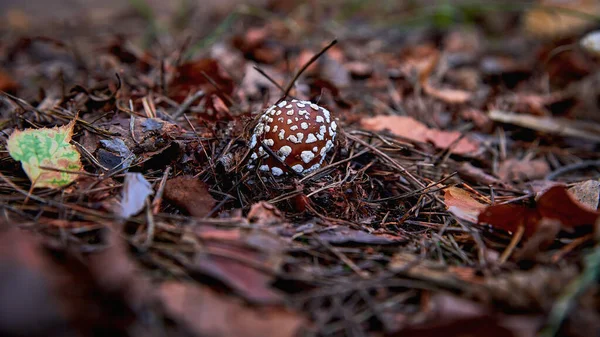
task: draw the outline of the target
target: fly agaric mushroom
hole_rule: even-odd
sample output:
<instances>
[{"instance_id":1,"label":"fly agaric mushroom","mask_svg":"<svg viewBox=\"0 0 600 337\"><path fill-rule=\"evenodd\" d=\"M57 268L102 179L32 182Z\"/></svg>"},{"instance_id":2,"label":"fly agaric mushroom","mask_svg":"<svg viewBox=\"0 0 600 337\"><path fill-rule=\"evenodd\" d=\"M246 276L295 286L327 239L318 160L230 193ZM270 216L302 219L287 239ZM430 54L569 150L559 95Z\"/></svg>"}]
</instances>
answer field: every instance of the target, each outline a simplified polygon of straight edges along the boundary
<instances>
[{"instance_id":1,"label":"fly agaric mushroom","mask_svg":"<svg viewBox=\"0 0 600 337\"><path fill-rule=\"evenodd\" d=\"M270 107L264 112L254 130L248 147L254 150L251 155L251 162L248 168L253 168L255 162L261 158L259 170L266 172L270 171L274 176L279 176L286 172L285 164L297 173L309 173L321 167L327 152L334 147L337 126L328 110L308 101L301 101L294 99L290 101L282 101ZM264 150L263 146L271 150L281 161L271 157L269 153Z\"/></svg>"}]
</instances>

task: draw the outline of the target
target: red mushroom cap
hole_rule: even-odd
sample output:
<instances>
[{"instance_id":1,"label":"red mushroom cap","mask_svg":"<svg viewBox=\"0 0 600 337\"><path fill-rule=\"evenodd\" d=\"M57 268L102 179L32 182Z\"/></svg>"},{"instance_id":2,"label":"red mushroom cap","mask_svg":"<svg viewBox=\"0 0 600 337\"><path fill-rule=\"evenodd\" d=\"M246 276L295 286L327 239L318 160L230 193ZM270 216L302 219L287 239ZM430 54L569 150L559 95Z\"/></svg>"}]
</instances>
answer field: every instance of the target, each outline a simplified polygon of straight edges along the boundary
<instances>
[{"instance_id":1,"label":"red mushroom cap","mask_svg":"<svg viewBox=\"0 0 600 337\"><path fill-rule=\"evenodd\" d=\"M321 167L327 153L334 145L337 126L328 110L308 101L300 101L295 99L290 101L282 101L270 107L264 112L254 130L249 146L252 150L250 168L260 159L259 171L269 171L275 176L281 175L287 170L279 161L273 158L259 145L262 144L267 147L285 163L295 171L299 173L309 173Z\"/></svg>"}]
</instances>

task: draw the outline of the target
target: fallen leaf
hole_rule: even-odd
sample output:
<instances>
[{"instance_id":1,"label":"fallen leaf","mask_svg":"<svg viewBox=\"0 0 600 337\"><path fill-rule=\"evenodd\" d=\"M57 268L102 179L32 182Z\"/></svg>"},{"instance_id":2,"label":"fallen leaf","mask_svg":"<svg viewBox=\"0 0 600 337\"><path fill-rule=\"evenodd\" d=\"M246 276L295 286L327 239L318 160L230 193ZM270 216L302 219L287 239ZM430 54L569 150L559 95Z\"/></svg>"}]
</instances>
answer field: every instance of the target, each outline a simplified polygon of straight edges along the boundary
<instances>
[{"instance_id":1,"label":"fallen leaf","mask_svg":"<svg viewBox=\"0 0 600 337\"><path fill-rule=\"evenodd\" d=\"M79 153L74 146L69 143L70 142L75 124L75 119L68 124L64 126L52 128L30 129L23 131L14 131L9 138L7 144L8 151L13 159L21 162L23 169L29 178L34 188L45 187L55 188L67 185L77 178L77 174L65 172L70 171L79 172L82 168ZM46 167L56 169L61 171L48 170L41 167Z\"/></svg>"},{"instance_id":2,"label":"fallen leaf","mask_svg":"<svg viewBox=\"0 0 600 337\"><path fill-rule=\"evenodd\" d=\"M521 205L506 204L489 206L480 213L478 219L478 223L486 223L498 228L514 232L522 225L525 230L525 236L529 237L536 232L542 218L554 219L560 221L563 229L569 229L594 224L600 215L599 212L589 210L589 209L573 199L564 186L559 185L550 188L540 196L533 207Z\"/></svg>"},{"instance_id":3,"label":"fallen leaf","mask_svg":"<svg viewBox=\"0 0 600 337\"><path fill-rule=\"evenodd\" d=\"M532 35L537 37L558 39L576 35L594 25L594 21L584 15L596 15L600 10L600 3L595 0L571 0L567 1L551 0L540 0L524 13L524 25L525 31ZM573 12L580 13L574 16Z\"/></svg>"},{"instance_id":4,"label":"fallen leaf","mask_svg":"<svg viewBox=\"0 0 600 337\"><path fill-rule=\"evenodd\" d=\"M187 267L190 272L208 276L221 282L249 301L255 303L279 303L283 300L281 294L270 286L283 261L282 255L286 242L276 235L262 230L223 229L200 227L196 229L196 234L202 243L202 248Z\"/></svg>"},{"instance_id":5,"label":"fallen leaf","mask_svg":"<svg viewBox=\"0 0 600 337\"><path fill-rule=\"evenodd\" d=\"M587 207L591 210L597 210L599 205L600 191L600 181L594 180L588 180L581 182L577 183L569 188L568 191L574 198L576 200Z\"/></svg>"},{"instance_id":6,"label":"fallen leaf","mask_svg":"<svg viewBox=\"0 0 600 337\"><path fill-rule=\"evenodd\" d=\"M459 219L476 223L480 213L486 206L473 198L467 191L456 187L450 187L444 190L444 201L449 212Z\"/></svg>"},{"instance_id":7,"label":"fallen leaf","mask_svg":"<svg viewBox=\"0 0 600 337\"><path fill-rule=\"evenodd\" d=\"M10 93L14 93L18 87L18 83L15 81L7 74L4 71L0 70L0 91L4 91Z\"/></svg>"},{"instance_id":8,"label":"fallen leaf","mask_svg":"<svg viewBox=\"0 0 600 337\"><path fill-rule=\"evenodd\" d=\"M344 65L354 79L363 79L371 77L373 70L373 66L369 63L358 61L351 61L353 62L348 62L344 64Z\"/></svg>"},{"instance_id":9,"label":"fallen leaf","mask_svg":"<svg viewBox=\"0 0 600 337\"><path fill-rule=\"evenodd\" d=\"M423 337L445 336L449 337L472 336L484 335L490 337L523 337L535 336L540 325L543 322L541 316L507 315L495 312L483 304L448 294L439 293L433 295L427 303L427 310L414 322L409 320L405 326L397 332L386 334L386 337L414 336Z\"/></svg>"},{"instance_id":10,"label":"fallen leaf","mask_svg":"<svg viewBox=\"0 0 600 337\"><path fill-rule=\"evenodd\" d=\"M164 197L176 205L185 209L193 216L201 218L207 216L215 206L216 202L209 192L206 184L200 180L191 176L180 176L167 180L164 192Z\"/></svg>"},{"instance_id":11,"label":"fallen leaf","mask_svg":"<svg viewBox=\"0 0 600 337\"><path fill-rule=\"evenodd\" d=\"M139 213L144 208L146 200L153 192L151 185L144 177L141 173L126 173L124 184L121 194L121 198L117 212L119 216L126 219Z\"/></svg>"},{"instance_id":12,"label":"fallen leaf","mask_svg":"<svg viewBox=\"0 0 600 337\"><path fill-rule=\"evenodd\" d=\"M292 337L297 336L300 330L306 323L302 316L279 307L272 307L254 308L246 306L231 298L216 293L207 288L187 283L172 282L163 283L160 287L159 293L167 312L172 319L188 327L196 336L227 337L231 336L262 337L266 336L275 337Z\"/></svg>"},{"instance_id":13,"label":"fallen leaf","mask_svg":"<svg viewBox=\"0 0 600 337\"><path fill-rule=\"evenodd\" d=\"M264 201L260 201L252 205L250 210L247 216L248 221L263 226L267 226L275 224L279 224L283 222L283 217L281 211L274 205Z\"/></svg>"},{"instance_id":14,"label":"fallen leaf","mask_svg":"<svg viewBox=\"0 0 600 337\"><path fill-rule=\"evenodd\" d=\"M541 159L525 160L520 160L515 158L511 158L501 162L498 169L498 175L502 180L507 182L516 181L527 181L544 178L550 171L550 167L546 160Z\"/></svg>"},{"instance_id":15,"label":"fallen leaf","mask_svg":"<svg viewBox=\"0 0 600 337\"><path fill-rule=\"evenodd\" d=\"M410 117L404 116L385 116L382 115L362 120L362 126L366 129L372 131L379 131L388 130L395 135L417 142L432 142L437 148L446 149L452 146L450 151L455 154L470 156L476 156L481 150L479 144L467 136L459 140L461 133L454 131L446 131L428 128L426 125Z\"/></svg>"},{"instance_id":16,"label":"fallen leaf","mask_svg":"<svg viewBox=\"0 0 600 337\"><path fill-rule=\"evenodd\" d=\"M445 88L436 88L432 86L428 81L423 86L424 92L433 97L445 102L449 104L463 104L467 102L471 99L472 95L470 92L462 90L457 89Z\"/></svg>"},{"instance_id":17,"label":"fallen leaf","mask_svg":"<svg viewBox=\"0 0 600 337\"><path fill-rule=\"evenodd\" d=\"M205 96L209 97L214 94L225 100L232 94L234 87L234 82L226 72L220 66L217 60L210 58L204 58L182 64L175 69L175 74L173 79L169 85L169 96L181 103L188 95L200 90L204 91Z\"/></svg>"}]
</instances>

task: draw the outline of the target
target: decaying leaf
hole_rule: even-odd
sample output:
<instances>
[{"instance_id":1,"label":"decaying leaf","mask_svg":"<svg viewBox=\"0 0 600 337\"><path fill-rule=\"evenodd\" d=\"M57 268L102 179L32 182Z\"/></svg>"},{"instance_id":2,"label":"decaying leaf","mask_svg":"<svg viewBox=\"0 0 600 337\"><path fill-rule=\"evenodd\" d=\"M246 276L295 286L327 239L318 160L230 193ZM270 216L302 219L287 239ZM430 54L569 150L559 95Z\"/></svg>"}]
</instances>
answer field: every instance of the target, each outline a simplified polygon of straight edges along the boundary
<instances>
[{"instance_id":1,"label":"decaying leaf","mask_svg":"<svg viewBox=\"0 0 600 337\"><path fill-rule=\"evenodd\" d=\"M590 19L590 16L595 15L600 11L600 3L595 0L571 0L567 1L561 0L541 0L525 13L524 23L524 27L527 32L537 37L550 38L562 38L576 35L595 24L594 20Z\"/></svg>"},{"instance_id":2,"label":"decaying leaf","mask_svg":"<svg viewBox=\"0 0 600 337\"><path fill-rule=\"evenodd\" d=\"M217 293L206 287L187 283L172 282L162 283L160 290L160 296L168 313L175 320L187 326L195 336L204 336L221 337L236 336L259 337L269 336L276 337L295 337L305 323L303 317L279 307L252 308L244 305L233 299Z\"/></svg>"},{"instance_id":3,"label":"decaying leaf","mask_svg":"<svg viewBox=\"0 0 600 337\"><path fill-rule=\"evenodd\" d=\"M65 126L52 128L30 129L22 131L17 130L12 133L8 141L7 147L10 154L14 159L21 162L23 169L31 181L33 186L37 188L44 187L56 188L67 185L77 178L77 174L69 172L76 172L81 170L82 166L79 153L74 146L69 143L73 134L73 129L75 125L75 119ZM50 170L44 168L56 169Z\"/></svg>"},{"instance_id":4,"label":"decaying leaf","mask_svg":"<svg viewBox=\"0 0 600 337\"><path fill-rule=\"evenodd\" d=\"M252 205L247 217L250 222L255 223L262 226L267 226L281 223L283 220L283 215L281 211L274 205L268 203L264 201L261 201L253 205Z\"/></svg>"},{"instance_id":5,"label":"decaying leaf","mask_svg":"<svg viewBox=\"0 0 600 337\"><path fill-rule=\"evenodd\" d=\"M559 185L550 188L538 198L534 207L530 207L522 205L505 204L489 206L480 213L478 219L478 223L486 223L498 228L513 232L521 226L525 229L525 235L530 236L536 231L542 218L554 219L559 221L564 229L571 229L583 226L589 226L594 225L600 215L600 212L590 210L575 200L567 191L565 187Z\"/></svg>"},{"instance_id":6,"label":"decaying leaf","mask_svg":"<svg viewBox=\"0 0 600 337\"><path fill-rule=\"evenodd\" d=\"M217 203L208 191L208 187L205 183L198 179L190 176L180 176L168 180L165 187L164 194L165 198L169 200L178 206L186 209L192 216L199 217L203 217L209 214L215 205Z\"/></svg>"},{"instance_id":7,"label":"decaying leaf","mask_svg":"<svg viewBox=\"0 0 600 337\"><path fill-rule=\"evenodd\" d=\"M446 131L428 128L426 125L410 117L393 115L395 116L380 116L364 119L361 124L365 129L373 131L379 131L388 130L397 136L418 142L432 142L437 148L446 149L450 148L450 151L455 154L470 156L476 156L480 151L480 145L475 141L469 138L468 136L461 139L461 133L454 131Z\"/></svg>"},{"instance_id":8,"label":"decaying leaf","mask_svg":"<svg viewBox=\"0 0 600 337\"><path fill-rule=\"evenodd\" d=\"M193 273L208 276L221 282L249 301L256 303L278 303L282 301L281 294L270 286L274 275L279 269L283 261L282 254L285 242L279 237L268 232L260 230L222 229L202 227L196 229L196 234L202 244L203 249L197 253L191 264L187 266L188 270Z\"/></svg>"},{"instance_id":9,"label":"decaying leaf","mask_svg":"<svg viewBox=\"0 0 600 337\"><path fill-rule=\"evenodd\" d=\"M429 95L436 98L449 104L463 104L467 102L471 99L472 94L470 92L458 89L444 88L436 88L427 82L423 86L423 90Z\"/></svg>"},{"instance_id":10,"label":"decaying leaf","mask_svg":"<svg viewBox=\"0 0 600 337\"><path fill-rule=\"evenodd\" d=\"M137 173L126 173L123 190L122 191L121 198L117 212L118 215L124 218L128 218L137 214L143 209L147 198L153 193L152 187L142 174L135 172Z\"/></svg>"},{"instance_id":11,"label":"decaying leaf","mask_svg":"<svg viewBox=\"0 0 600 337\"><path fill-rule=\"evenodd\" d=\"M459 219L476 223L480 213L486 206L486 205L476 200L465 190L455 187L450 187L444 190L444 201L449 212L450 212Z\"/></svg>"}]
</instances>

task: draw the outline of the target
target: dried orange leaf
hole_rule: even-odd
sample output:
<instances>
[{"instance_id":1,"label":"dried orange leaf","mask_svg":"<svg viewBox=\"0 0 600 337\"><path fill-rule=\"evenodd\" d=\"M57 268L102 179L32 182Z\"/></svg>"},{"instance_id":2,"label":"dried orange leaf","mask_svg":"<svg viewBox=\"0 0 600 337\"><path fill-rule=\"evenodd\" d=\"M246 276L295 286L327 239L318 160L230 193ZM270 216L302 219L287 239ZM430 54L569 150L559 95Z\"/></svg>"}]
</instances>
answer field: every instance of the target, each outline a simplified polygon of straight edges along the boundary
<instances>
[{"instance_id":1,"label":"dried orange leaf","mask_svg":"<svg viewBox=\"0 0 600 337\"><path fill-rule=\"evenodd\" d=\"M454 131L446 131L435 129L430 129L424 124L410 117L393 115L395 116L380 116L364 119L361 124L365 129L373 131L380 131L387 130L396 135L417 142L431 142L437 147L443 149L451 148L452 153L461 155L474 156L479 153L480 147L477 142L467 137L460 139L462 133Z\"/></svg>"},{"instance_id":2,"label":"dried orange leaf","mask_svg":"<svg viewBox=\"0 0 600 337\"><path fill-rule=\"evenodd\" d=\"M444 190L444 201L449 212L459 219L476 223L480 213L486 206L473 198L467 191L456 187L450 187Z\"/></svg>"}]
</instances>

